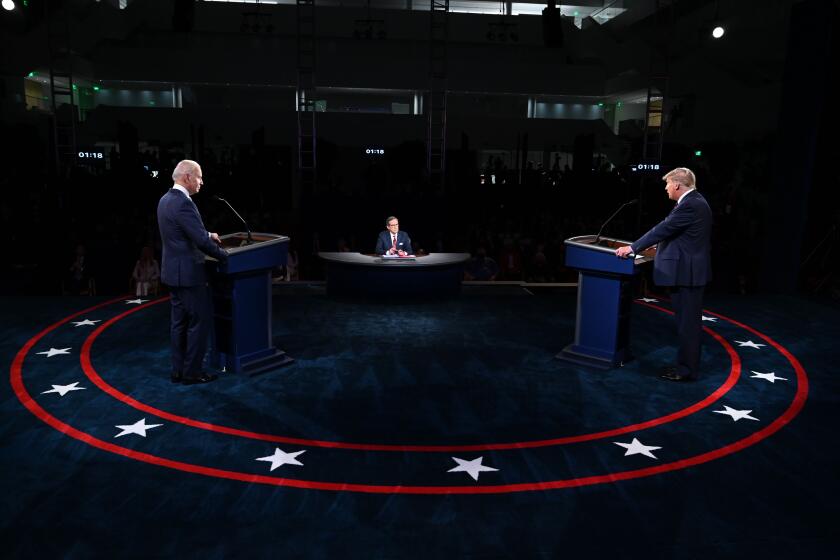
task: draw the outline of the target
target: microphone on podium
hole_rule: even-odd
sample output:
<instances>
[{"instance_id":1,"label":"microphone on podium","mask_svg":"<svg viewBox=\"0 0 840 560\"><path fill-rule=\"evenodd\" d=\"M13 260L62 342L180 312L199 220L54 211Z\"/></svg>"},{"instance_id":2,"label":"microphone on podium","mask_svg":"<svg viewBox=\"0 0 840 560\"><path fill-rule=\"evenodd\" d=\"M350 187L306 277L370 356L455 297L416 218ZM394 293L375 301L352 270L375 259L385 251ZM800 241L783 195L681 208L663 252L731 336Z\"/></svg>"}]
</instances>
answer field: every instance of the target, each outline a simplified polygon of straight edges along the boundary
<instances>
[{"instance_id":1,"label":"microphone on podium","mask_svg":"<svg viewBox=\"0 0 840 560\"><path fill-rule=\"evenodd\" d=\"M237 211L232 207L228 201L218 195L214 195L211 197L215 200L225 203L244 225L247 233L247 244L252 244L253 242L250 229L247 223Z\"/></svg>"},{"instance_id":2,"label":"microphone on podium","mask_svg":"<svg viewBox=\"0 0 840 560\"><path fill-rule=\"evenodd\" d=\"M604 229L617 214L626 207L637 203L639 199L634 199L627 202L622 205L604 222L594 240L594 244L597 244Z\"/></svg>"}]
</instances>

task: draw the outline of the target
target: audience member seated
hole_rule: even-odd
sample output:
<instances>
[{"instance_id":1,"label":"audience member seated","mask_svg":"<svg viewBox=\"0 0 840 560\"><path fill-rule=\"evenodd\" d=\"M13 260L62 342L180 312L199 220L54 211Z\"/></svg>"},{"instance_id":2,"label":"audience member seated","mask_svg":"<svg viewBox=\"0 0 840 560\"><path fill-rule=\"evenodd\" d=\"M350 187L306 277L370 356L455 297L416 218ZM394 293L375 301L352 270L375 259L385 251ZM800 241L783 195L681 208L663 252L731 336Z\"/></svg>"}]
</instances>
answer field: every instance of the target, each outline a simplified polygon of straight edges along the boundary
<instances>
[{"instance_id":1,"label":"audience member seated","mask_svg":"<svg viewBox=\"0 0 840 560\"><path fill-rule=\"evenodd\" d=\"M91 273L92 267L83 244L76 245L76 247L73 261L68 270L63 283L63 292L73 295L95 295L95 281Z\"/></svg>"},{"instance_id":2,"label":"audience member seated","mask_svg":"<svg viewBox=\"0 0 840 560\"><path fill-rule=\"evenodd\" d=\"M135 295L140 296L157 295L159 286L160 270L158 262L156 261L151 247L146 246L141 250L140 259L136 262L133 273L132 278L135 285Z\"/></svg>"},{"instance_id":3,"label":"audience member seated","mask_svg":"<svg viewBox=\"0 0 840 560\"><path fill-rule=\"evenodd\" d=\"M465 280L488 281L493 281L495 280L499 270L498 266L494 260L486 255L486 247L480 246L475 256L466 263L464 271Z\"/></svg>"},{"instance_id":4,"label":"audience member seated","mask_svg":"<svg viewBox=\"0 0 840 560\"><path fill-rule=\"evenodd\" d=\"M499 275L500 279L514 281L521 280L522 275L521 260L521 255L518 249L513 243L513 239L509 237L505 237L502 250L500 254L499 271Z\"/></svg>"}]
</instances>

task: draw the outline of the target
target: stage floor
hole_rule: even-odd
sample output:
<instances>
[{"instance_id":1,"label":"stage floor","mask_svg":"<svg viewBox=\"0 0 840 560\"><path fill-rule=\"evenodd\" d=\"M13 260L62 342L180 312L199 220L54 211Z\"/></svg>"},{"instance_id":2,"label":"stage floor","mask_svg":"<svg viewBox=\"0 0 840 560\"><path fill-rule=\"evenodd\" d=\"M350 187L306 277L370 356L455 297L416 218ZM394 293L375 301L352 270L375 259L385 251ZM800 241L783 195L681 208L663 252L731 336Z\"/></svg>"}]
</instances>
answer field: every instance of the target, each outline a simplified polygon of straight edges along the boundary
<instances>
[{"instance_id":1,"label":"stage floor","mask_svg":"<svg viewBox=\"0 0 840 560\"><path fill-rule=\"evenodd\" d=\"M636 300L631 338L636 360L620 369L604 372L557 361L553 356L573 338L575 297L570 290L535 295L518 287L465 287L462 297L443 301L368 302L331 300L319 286L281 286L274 300L274 342L297 361L290 366L253 377L224 374L213 384L186 387L169 383L167 299L4 298L2 350L10 377L2 391L5 507L2 520L5 543L14 542L13 556L62 555L82 558L104 549L151 554L150 530L168 540L162 556L202 551L204 557L267 556L280 544L289 556L396 557L519 557L576 553L678 558L819 553L836 545L839 453L832 450L840 384L833 373L840 323L838 305L792 297L707 297L702 379L678 385L658 379L657 368L673 357L675 340L667 301ZM237 529L225 543L211 538L223 524Z\"/></svg>"}]
</instances>

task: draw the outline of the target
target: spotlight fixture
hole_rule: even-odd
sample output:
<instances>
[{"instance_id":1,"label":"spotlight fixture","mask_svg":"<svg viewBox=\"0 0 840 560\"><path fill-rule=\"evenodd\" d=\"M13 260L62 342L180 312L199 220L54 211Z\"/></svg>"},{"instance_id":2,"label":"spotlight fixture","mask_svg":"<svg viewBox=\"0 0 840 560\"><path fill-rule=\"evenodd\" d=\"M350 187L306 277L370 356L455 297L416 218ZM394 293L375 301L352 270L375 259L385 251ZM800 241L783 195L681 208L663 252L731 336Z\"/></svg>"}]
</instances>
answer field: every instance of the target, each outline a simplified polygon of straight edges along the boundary
<instances>
[{"instance_id":1,"label":"spotlight fixture","mask_svg":"<svg viewBox=\"0 0 840 560\"><path fill-rule=\"evenodd\" d=\"M15 7L15 2L12 0L2 0L2 6L5 10L10 11L14 10L16 6Z\"/></svg>"},{"instance_id":2,"label":"spotlight fixture","mask_svg":"<svg viewBox=\"0 0 840 560\"><path fill-rule=\"evenodd\" d=\"M723 25L723 20L721 20L719 13L719 2L716 0L715 4L715 8L714 17L711 26L712 30L711 34L714 39L720 39L725 33L725 29Z\"/></svg>"}]
</instances>

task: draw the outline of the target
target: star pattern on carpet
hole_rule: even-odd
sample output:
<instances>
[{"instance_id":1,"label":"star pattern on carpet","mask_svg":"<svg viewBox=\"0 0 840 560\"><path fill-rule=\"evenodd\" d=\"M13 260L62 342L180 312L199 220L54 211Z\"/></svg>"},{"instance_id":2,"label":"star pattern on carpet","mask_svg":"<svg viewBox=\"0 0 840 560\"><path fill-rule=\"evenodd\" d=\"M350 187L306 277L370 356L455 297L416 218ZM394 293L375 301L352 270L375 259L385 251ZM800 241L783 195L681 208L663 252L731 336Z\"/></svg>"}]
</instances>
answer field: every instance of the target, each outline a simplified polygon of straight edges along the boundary
<instances>
[{"instance_id":1,"label":"star pattern on carpet","mask_svg":"<svg viewBox=\"0 0 840 560\"><path fill-rule=\"evenodd\" d=\"M38 355L44 355L48 358L58 355L69 354L70 347L58 349L52 347L47 351L37 352Z\"/></svg>"},{"instance_id":2,"label":"star pattern on carpet","mask_svg":"<svg viewBox=\"0 0 840 560\"><path fill-rule=\"evenodd\" d=\"M155 428L162 426L164 424L146 424L146 419L144 418L130 425L117 425L114 427L121 429L121 432L114 436L115 438L131 434L135 434L146 438L146 431Z\"/></svg>"},{"instance_id":3,"label":"star pattern on carpet","mask_svg":"<svg viewBox=\"0 0 840 560\"><path fill-rule=\"evenodd\" d=\"M640 298L636 301L641 301L646 303L650 303L656 302L660 301L654 298L649 298L643 297L641 298Z\"/></svg>"},{"instance_id":4,"label":"star pattern on carpet","mask_svg":"<svg viewBox=\"0 0 840 560\"><path fill-rule=\"evenodd\" d=\"M659 459L651 452L657 450L662 449L662 447L656 446L650 446L642 444L637 438L633 438L632 442L628 443L614 442L613 443L626 449L624 456L628 456L640 454L655 459Z\"/></svg>"},{"instance_id":5,"label":"star pattern on carpet","mask_svg":"<svg viewBox=\"0 0 840 560\"><path fill-rule=\"evenodd\" d=\"M67 385L57 385L53 384L51 390L44 391L40 394L58 393L60 397L64 396L68 393L73 391L84 390L87 388L83 387L78 387L79 382L74 382Z\"/></svg>"},{"instance_id":6,"label":"star pattern on carpet","mask_svg":"<svg viewBox=\"0 0 840 560\"><path fill-rule=\"evenodd\" d=\"M715 322L717 322L719 318L715 317L707 316L703 315L702 317L702 321Z\"/></svg>"},{"instance_id":7,"label":"star pattern on carpet","mask_svg":"<svg viewBox=\"0 0 840 560\"><path fill-rule=\"evenodd\" d=\"M94 320L85 319L85 320L79 321L75 321L71 322L73 323L75 327L86 326L93 326L97 323L102 321L100 320Z\"/></svg>"},{"instance_id":8,"label":"star pattern on carpet","mask_svg":"<svg viewBox=\"0 0 840 560\"><path fill-rule=\"evenodd\" d=\"M255 459L256 461L271 462L270 471L273 471L277 468L283 465L290 465L303 466L303 463L297 460L297 457L305 452L305 450L289 453L283 451L279 448L275 448L274 454L272 455Z\"/></svg>"},{"instance_id":9,"label":"star pattern on carpet","mask_svg":"<svg viewBox=\"0 0 840 560\"><path fill-rule=\"evenodd\" d=\"M787 378L777 377L774 372L764 373L757 372L755 371L751 371L754 375L751 376L751 378L756 378L765 380L774 383L778 380L781 381L787 381Z\"/></svg>"},{"instance_id":10,"label":"star pattern on carpet","mask_svg":"<svg viewBox=\"0 0 840 560\"><path fill-rule=\"evenodd\" d=\"M750 414L753 410L737 410L730 407L724 404L724 410L716 410L712 412L729 416L736 422L742 419L747 419L755 421L759 421L759 419L752 416Z\"/></svg>"},{"instance_id":11,"label":"star pattern on carpet","mask_svg":"<svg viewBox=\"0 0 840 560\"><path fill-rule=\"evenodd\" d=\"M766 344L758 343L756 343L750 340L746 341L736 341L738 340L734 341L740 346L738 347L749 347L757 349L759 349L762 347L766 346Z\"/></svg>"},{"instance_id":12,"label":"star pattern on carpet","mask_svg":"<svg viewBox=\"0 0 840 560\"><path fill-rule=\"evenodd\" d=\"M137 305L150 301L146 299L142 299L138 298L139 299L127 300L124 302L127 304L139 304Z\"/></svg>"},{"instance_id":13,"label":"star pattern on carpet","mask_svg":"<svg viewBox=\"0 0 840 560\"><path fill-rule=\"evenodd\" d=\"M466 460L455 457L450 457L459 465L447 471L448 472L465 472L476 481L478 481L481 472L496 472L500 469L498 469L483 465L483 456L472 460Z\"/></svg>"}]
</instances>

